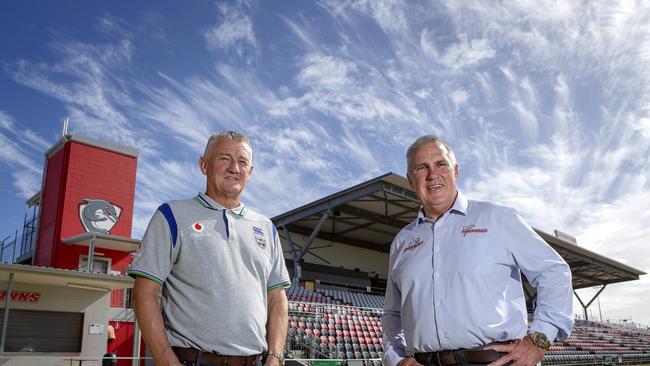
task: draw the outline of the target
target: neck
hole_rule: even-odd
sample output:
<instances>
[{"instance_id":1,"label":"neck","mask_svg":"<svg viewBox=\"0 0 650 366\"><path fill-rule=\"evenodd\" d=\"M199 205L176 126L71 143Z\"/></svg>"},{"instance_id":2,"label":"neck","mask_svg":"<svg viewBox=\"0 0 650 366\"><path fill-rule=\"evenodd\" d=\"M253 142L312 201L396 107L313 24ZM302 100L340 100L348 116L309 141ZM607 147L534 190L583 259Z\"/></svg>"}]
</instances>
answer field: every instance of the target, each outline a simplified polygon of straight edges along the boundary
<instances>
[{"instance_id":1,"label":"neck","mask_svg":"<svg viewBox=\"0 0 650 366\"><path fill-rule=\"evenodd\" d=\"M213 192L207 191L204 193L222 206L228 209L232 209L237 207L240 205L240 201L239 196L233 197L226 196L221 194L217 194Z\"/></svg>"},{"instance_id":2,"label":"neck","mask_svg":"<svg viewBox=\"0 0 650 366\"><path fill-rule=\"evenodd\" d=\"M441 207L431 206L433 207L424 207L423 205L424 212L426 217L432 220L436 221L442 217L454 204L458 195L458 191L456 190L454 197L454 198L448 205Z\"/></svg>"}]
</instances>

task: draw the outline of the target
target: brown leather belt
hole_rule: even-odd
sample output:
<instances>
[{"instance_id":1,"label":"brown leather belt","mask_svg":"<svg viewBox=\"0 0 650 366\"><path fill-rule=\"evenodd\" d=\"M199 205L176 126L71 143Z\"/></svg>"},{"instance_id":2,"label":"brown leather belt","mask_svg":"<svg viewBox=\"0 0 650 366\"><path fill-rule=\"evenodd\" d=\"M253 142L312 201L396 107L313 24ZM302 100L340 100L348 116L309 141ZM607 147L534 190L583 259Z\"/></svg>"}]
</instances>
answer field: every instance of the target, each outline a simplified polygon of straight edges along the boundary
<instances>
[{"instance_id":1,"label":"brown leather belt","mask_svg":"<svg viewBox=\"0 0 650 366\"><path fill-rule=\"evenodd\" d=\"M203 352L193 348L171 347L181 362L185 361L193 363L197 366L201 365L210 366L257 366L262 359L262 355L240 356L234 356L224 355L208 352Z\"/></svg>"},{"instance_id":2,"label":"brown leather belt","mask_svg":"<svg viewBox=\"0 0 650 366\"><path fill-rule=\"evenodd\" d=\"M443 351L422 353L415 353L414 357L419 364L427 366L433 366L473 364L490 364L506 354L492 349L488 350L481 349L485 347L485 346L476 349ZM507 344L513 341L508 341L506 342L497 342L489 344Z\"/></svg>"}]
</instances>

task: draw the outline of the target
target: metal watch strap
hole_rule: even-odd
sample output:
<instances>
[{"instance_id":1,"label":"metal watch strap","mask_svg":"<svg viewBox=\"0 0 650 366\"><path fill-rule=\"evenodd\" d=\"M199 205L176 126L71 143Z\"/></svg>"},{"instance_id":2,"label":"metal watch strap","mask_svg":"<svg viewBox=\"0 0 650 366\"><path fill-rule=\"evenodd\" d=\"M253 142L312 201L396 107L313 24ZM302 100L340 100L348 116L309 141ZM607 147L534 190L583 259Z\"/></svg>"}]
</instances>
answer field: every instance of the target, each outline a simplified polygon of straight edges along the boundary
<instances>
[{"instance_id":1,"label":"metal watch strap","mask_svg":"<svg viewBox=\"0 0 650 366\"><path fill-rule=\"evenodd\" d=\"M284 354L281 352L279 352L270 350L266 353L270 356L272 356L278 359L280 363L280 364L284 364Z\"/></svg>"},{"instance_id":2,"label":"metal watch strap","mask_svg":"<svg viewBox=\"0 0 650 366\"><path fill-rule=\"evenodd\" d=\"M548 339L544 333L538 332L533 332L528 335L535 346L545 351L547 351L550 349L551 343Z\"/></svg>"}]
</instances>

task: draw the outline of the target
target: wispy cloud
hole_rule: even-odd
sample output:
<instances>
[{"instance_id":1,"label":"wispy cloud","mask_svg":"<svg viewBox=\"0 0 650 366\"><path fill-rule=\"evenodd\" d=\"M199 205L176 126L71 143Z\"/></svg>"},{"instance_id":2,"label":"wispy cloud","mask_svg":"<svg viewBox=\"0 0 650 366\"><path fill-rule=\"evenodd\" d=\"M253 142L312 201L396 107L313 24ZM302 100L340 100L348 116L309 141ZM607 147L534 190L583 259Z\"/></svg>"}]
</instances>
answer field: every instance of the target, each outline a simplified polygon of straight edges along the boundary
<instances>
[{"instance_id":1,"label":"wispy cloud","mask_svg":"<svg viewBox=\"0 0 650 366\"><path fill-rule=\"evenodd\" d=\"M16 124L13 118L5 112L0 110L0 166L4 165L4 168L11 171L11 175L13 179L13 186L19 196L24 199L30 197L40 190L42 162L34 160L34 156L39 156L45 148L50 146L32 131Z\"/></svg>"},{"instance_id":2,"label":"wispy cloud","mask_svg":"<svg viewBox=\"0 0 650 366\"><path fill-rule=\"evenodd\" d=\"M213 27L205 31L204 36L209 49L230 51L233 50L238 56L242 57L246 51L252 50L255 53L257 46L257 42L250 13L252 5L245 1L240 1L233 5L222 3L216 4L221 19L219 23Z\"/></svg>"},{"instance_id":3,"label":"wispy cloud","mask_svg":"<svg viewBox=\"0 0 650 366\"><path fill-rule=\"evenodd\" d=\"M439 62L452 70L456 72L460 71L468 67L479 64L484 61L493 58L496 53L495 49L491 47L487 39L468 40L467 34L460 34L460 41L449 46L440 58Z\"/></svg>"}]
</instances>

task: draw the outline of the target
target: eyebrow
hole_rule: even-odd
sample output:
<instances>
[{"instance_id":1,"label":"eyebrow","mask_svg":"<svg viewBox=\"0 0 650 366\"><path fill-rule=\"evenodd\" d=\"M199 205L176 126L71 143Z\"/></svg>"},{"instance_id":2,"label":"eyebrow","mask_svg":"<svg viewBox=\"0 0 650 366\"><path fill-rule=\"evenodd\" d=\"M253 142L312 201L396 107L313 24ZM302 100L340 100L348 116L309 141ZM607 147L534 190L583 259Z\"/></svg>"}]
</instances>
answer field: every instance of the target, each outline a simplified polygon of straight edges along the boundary
<instances>
[{"instance_id":1,"label":"eyebrow","mask_svg":"<svg viewBox=\"0 0 650 366\"><path fill-rule=\"evenodd\" d=\"M222 157L226 156L234 159L234 157L233 155L229 153L219 152L218 154L217 152L217 157ZM251 158L250 160L248 157L241 155L236 159L241 160L243 160L242 159L248 162L250 162Z\"/></svg>"}]
</instances>

